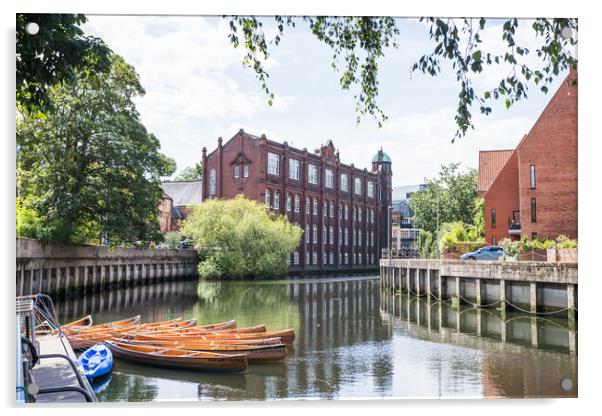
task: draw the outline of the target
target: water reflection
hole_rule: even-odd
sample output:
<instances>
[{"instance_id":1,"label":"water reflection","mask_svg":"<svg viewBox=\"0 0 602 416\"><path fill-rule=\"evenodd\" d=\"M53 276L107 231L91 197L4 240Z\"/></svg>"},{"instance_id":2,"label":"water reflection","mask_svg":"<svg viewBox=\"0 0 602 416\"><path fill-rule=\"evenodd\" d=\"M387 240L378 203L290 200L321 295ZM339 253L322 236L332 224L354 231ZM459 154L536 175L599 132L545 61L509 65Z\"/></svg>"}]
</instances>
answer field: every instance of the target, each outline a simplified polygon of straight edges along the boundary
<instances>
[{"instance_id":1,"label":"water reflection","mask_svg":"<svg viewBox=\"0 0 602 416\"><path fill-rule=\"evenodd\" d=\"M288 398L427 397L461 396L466 397L521 397L576 396L576 390L566 393L559 390L560 379L570 377L576 383L576 331L569 331L561 322L536 320L535 331L530 317L508 316L504 326L493 311L466 310L459 313L445 306L381 293L377 280L362 278L315 279L261 282L183 282L128 288L74 300L62 300L56 305L62 322L91 313L97 323L140 314L146 320L163 320L181 316L188 318L196 317L201 324L236 319L240 326L266 324L269 329L295 328L297 338L284 363L252 365L242 374L201 373L160 369L116 360L111 383L98 396L101 401L196 400L258 400Z\"/></svg>"},{"instance_id":2,"label":"water reflection","mask_svg":"<svg viewBox=\"0 0 602 416\"><path fill-rule=\"evenodd\" d=\"M447 304L403 295L383 294L381 300L381 313L383 321L393 329L421 340L452 345L483 352L480 363L482 376L482 394L487 397L577 397L577 332L576 323L561 319L544 318L521 314L503 314L497 310L471 308L453 309ZM573 390L567 392L561 389L560 382L564 378L570 378L574 384Z\"/></svg>"}]
</instances>

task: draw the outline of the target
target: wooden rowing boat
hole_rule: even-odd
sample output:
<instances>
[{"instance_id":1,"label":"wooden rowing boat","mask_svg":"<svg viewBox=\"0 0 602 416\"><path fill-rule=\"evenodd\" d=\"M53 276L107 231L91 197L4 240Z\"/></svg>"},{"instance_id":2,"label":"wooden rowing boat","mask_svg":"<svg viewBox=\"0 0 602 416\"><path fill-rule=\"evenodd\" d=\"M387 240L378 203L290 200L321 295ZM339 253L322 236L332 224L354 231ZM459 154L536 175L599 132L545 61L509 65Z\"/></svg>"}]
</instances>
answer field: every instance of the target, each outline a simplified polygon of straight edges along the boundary
<instances>
[{"instance_id":1,"label":"wooden rowing boat","mask_svg":"<svg viewBox=\"0 0 602 416\"><path fill-rule=\"evenodd\" d=\"M142 341L194 341L194 338L177 336L177 334L158 334L150 332L151 333L130 333L124 334L124 338L129 340ZM280 337L274 337L272 338L265 338L241 340L234 339L226 340L215 340L211 339L207 340L198 340L209 344L218 345L267 345L282 344Z\"/></svg>"},{"instance_id":2,"label":"wooden rowing boat","mask_svg":"<svg viewBox=\"0 0 602 416\"><path fill-rule=\"evenodd\" d=\"M192 351L175 348L168 348L160 346L146 345L142 344L138 345L113 341L109 341L107 344L115 357L150 365L190 370L215 371L244 371L247 366L247 356L244 354L223 354L201 351Z\"/></svg>"},{"instance_id":3,"label":"wooden rowing boat","mask_svg":"<svg viewBox=\"0 0 602 416\"><path fill-rule=\"evenodd\" d=\"M285 330L255 333L214 333L210 332L206 333L198 333L188 334L175 331L170 333L147 333L139 334L133 333L136 335L140 335L153 336L159 339L168 340L218 340L222 341L241 340L258 340L270 338L280 338L281 342L288 345L292 344L295 338L294 330L290 329Z\"/></svg>"},{"instance_id":4,"label":"wooden rowing boat","mask_svg":"<svg viewBox=\"0 0 602 416\"><path fill-rule=\"evenodd\" d=\"M145 341L125 341L133 345L149 345L188 350L213 352L223 354L246 354L249 363L268 362L280 361L286 358L287 352L286 344L277 344L253 346L254 345L229 345L215 344L203 341L173 341L157 340L151 341L147 340Z\"/></svg>"},{"instance_id":5,"label":"wooden rowing boat","mask_svg":"<svg viewBox=\"0 0 602 416\"><path fill-rule=\"evenodd\" d=\"M242 328L232 329L226 329L206 330L200 329L196 327L185 328L177 332L185 334L206 333L214 334L219 333L219 334L228 333L253 333L266 332L266 325L258 325L258 326Z\"/></svg>"},{"instance_id":6,"label":"wooden rowing boat","mask_svg":"<svg viewBox=\"0 0 602 416\"><path fill-rule=\"evenodd\" d=\"M87 332L87 333L96 332L103 332L109 330L118 329L122 329L130 327L137 324L141 320L140 315L138 315L133 317L122 320L115 321L102 324L95 325L89 326L70 326L62 329L67 334L73 334Z\"/></svg>"},{"instance_id":7,"label":"wooden rowing boat","mask_svg":"<svg viewBox=\"0 0 602 416\"><path fill-rule=\"evenodd\" d=\"M191 319L187 320L182 320L182 318L178 318L170 321L158 322L153 322L140 324L137 328L133 328L133 330L143 330L164 331L182 330L192 328L196 328L197 322L196 318Z\"/></svg>"},{"instance_id":8,"label":"wooden rowing boat","mask_svg":"<svg viewBox=\"0 0 602 416\"><path fill-rule=\"evenodd\" d=\"M229 321L221 322L221 323L202 325L195 327L201 330L210 330L208 331L217 330L221 330L232 329L236 328L236 320L231 320Z\"/></svg>"},{"instance_id":9,"label":"wooden rowing boat","mask_svg":"<svg viewBox=\"0 0 602 416\"><path fill-rule=\"evenodd\" d=\"M93 320L90 314L78 320L62 325L61 328L78 327L89 327L93 324Z\"/></svg>"}]
</instances>

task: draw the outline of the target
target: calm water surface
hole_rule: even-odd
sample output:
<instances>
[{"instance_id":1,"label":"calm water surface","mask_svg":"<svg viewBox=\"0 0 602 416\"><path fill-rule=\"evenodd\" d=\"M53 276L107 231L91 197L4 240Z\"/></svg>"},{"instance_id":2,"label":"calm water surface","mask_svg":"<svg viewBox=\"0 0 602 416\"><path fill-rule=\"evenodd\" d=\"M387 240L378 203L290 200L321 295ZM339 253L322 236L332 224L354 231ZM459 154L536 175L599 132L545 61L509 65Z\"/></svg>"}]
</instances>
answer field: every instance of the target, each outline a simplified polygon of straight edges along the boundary
<instances>
[{"instance_id":1,"label":"calm water surface","mask_svg":"<svg viewBox=\"0 0 602 416\"><path fill-rule=\"evenodd\" d=\"M286 360L280 363L249 366L243 374L218 374L167 370L116 360L111 378L97 387L99 401L209 400L324 399L408 397L577 397L577 381L576 328L569 328L566 320L534 318L522 315L507 315L504 324L497 310L462 309L459 313L444 304L382 292L376 279L351 277L252 282L182 282L136 287L57 302L57 312L62 323L91 313L96 324L141 314L144 321L165 320L178 317L197 318L200 324L236 319L239 327L266 324L269 329L295 328L297 338ZM560 383L567 378L574 382L571 391L561 390Z\"/></svg>"}]
</instances>

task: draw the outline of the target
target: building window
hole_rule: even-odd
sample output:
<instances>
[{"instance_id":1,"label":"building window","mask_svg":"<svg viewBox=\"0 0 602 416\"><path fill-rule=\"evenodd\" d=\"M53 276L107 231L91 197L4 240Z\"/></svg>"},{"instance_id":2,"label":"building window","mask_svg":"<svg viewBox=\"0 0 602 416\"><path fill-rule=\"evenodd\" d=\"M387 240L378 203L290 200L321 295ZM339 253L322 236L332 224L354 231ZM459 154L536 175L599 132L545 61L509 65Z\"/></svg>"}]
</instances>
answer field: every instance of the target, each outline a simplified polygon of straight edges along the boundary
<instances>
[{"instance_id":1,"label":"building window","mask_svg":"<svg viewBox=\"0 0 602 416\"><path fill-rule=\"evenodd\" d=\"M300 163L298 160L294 159L290 159L289 162L289 178L297 180L301 179L300 178Z\"/></svg>"},{"instance_id":2,"label":"building window","mask_svg":"<svg viewBox=\"0 0 602 416\"><path fill-rule=\"evenodd\" d=\"M343 219L343 205L341 202L339 205L339 219Z\"/></svg>"},{"instance_id":3,"label":"building window","mask_svg":"<svg viewBox=\"0 0 602 416\"><path fill-rule=\"evenodd\" d=\"M265 204L268 209L271 205L270 199L271 195L269 190L266 190L265 197Z\"/></svg>"},{"instance_id":4,"label":"building window","mask_svg":"<svg viewBox=\"0 0 602 416\"><path fill-rule=\"evenodd\" d=\"M313 243L316 244L318 243L318 231L317 226L315 223L313 226Z\"/></svg>"},{"instance_id":5,"label":"building window","mask_svg":"<svg viewBox=\"0 0 602 416\"><path fill-rule=\"evenodd\" d=\"M294 265L298 265L299 263L299 253L300 252L296 251L294 253Z\"/></svg>"},{"instance_id":6,"label":"building window","mask_svg":"<svg viewBox=\"0 0 602 416\"><path fill-rule=\"evenodd\" d=\"M313 201L313 215L317 215L318 213L318 202L317 198L314 198Z\"/></svg>"},{"instance_id":7,"label":"building window","mask_svg":"<svg viewBox=\"0 0 602 416\"><path fill-rule=\"evenodd\" d=\"M305 242L308 243L310 242L310 228L308 223L305 228Z\"/></svg>"},{"instance_id":8,"label":"building window","mask_svg":"<svg viewBox=\"0 0 602 416\"><path fill-rule=\"evenodd\" d=\"M311 214L311 205L310 198L308 197L306 197L306 203L305 212L307 215Z\"/></svg>"},{"instance_id":9,"label":"building window","mask_svg":"<svg viewBox=\"0 0 602 416\"><path fill-rule=\"evenodd\" d=\"M326 265L327 263L327 255L326 251L323 251L323 264Z\"/></svg>"},{"instance_id":10,"label":"building window","mask_svg":"<svg viewBox=\"0 0 602 416\"><path fill-rule=\"evenodd\" d=\"M371 198L375 197L374 196L374 182L372 181L368 181L367 184L367 196Z\"/></svg>"},{"instance_id":11,"label":"building window","mask_svg":"<svg viewBox=\"0 0 602 416\"><path fill-rule=\"evenodd\" d=\"M323 226L322 245L323 243L323 245L327 243L327 230L326 226Z\"/></svg>"},{"instance_id":12,"label":"building window","mask_svg":"<svg viewBox=\"0 0 602 416\"><path fill-rule=\"evenodd\" d=\"M329 264L334 264L334 254L331 250L329 253Z\"/></svg>"},{"instance_id":13,"label":"building window","mask_svg":"<svg viewBox=\"0 0 602 416\"><path fill-rule=\"evenodd\" d=\"M318 177L317 166L312 164L308 164L308 182L312 184L317 184L318 182Z\"/></svg>"},{"instance_id":14,"label":"building window","mask_svg":"<svg viewBox=\"0 0 602 416\"><path fill-rule=\"evenodd\" d=\"M338 244L341 245L343 244L343 238L342 229L343 228L339 227L338 234Z\"/></svg>"},{"instance_id":15,"label":"building window","mask_svg":"<svg viewBox=\"0 0 602 416\"><path fill-rule=\"evenodd\" d=\"M352 220L354 221L358 220L357 219L356 207L354 206L352 210Z\"/></svg>"},{"instance_id":16,"label":"building window","mask_svg":"<svg viewBox=\"0 0 602 416\"><path fill-rule=\"evenodd\" d=\"M340 189L345 192L348 192L349 188L349 178L347 174L345 173L341 173L340 178Z\"/></svg>"},{"instance_id":17,"label":"building window","mask_svg":"<svg viewBox=\"0 0 602 416\"><path fill-rule=\"evenodd\" d=\"M371 219L371 223L374 223L374 209L371 209L370 213Z\"/></svg>"},{"instance_id":18,"label":"building window","mask_svg":"<svg viewBox=\"0 0 602 416\"><path fill-rule=\"evenodd\" d=\"M333 171L330 169L326 169L325 172L325 186L328 188L333 188L334 186L334 180Z\"/></svg>"},{"instance_id":19,"label":"building window","mask_svg":"<svg viewBox=\"0 0 602 416\"><path fill-rule=\"evenodd\" d=\"M268 173L274 175L279 175L280 171L279 169L280 165L280 160L279 155L278 155L274 153L268 152Z\"/></svg>"},{"instance_id":20,"label":"building window","mask_svg":"<svg viewBox=\"0 0 602 416\"><path fill-rule=\"evenodd\" d=\"M346 204L345 203L344 210L344 219L347 220L349 219L349 206Z\"/></svg>"},{"instance_id":21,"label":"building window","mask_svg":"<svg viewBox=\"0 0 602 416\"><path fill-rule=\"evenodd\" d=\"M312 254L312 264L317 264L318 262L317 256L317 252L315 250Z\"/></svg>"},{"instance_id":22,"label":"building window","mask_svg":"<svg viewBox=\"0 0 602 416\"><path fill-rule=\"evenodd\" d=\"M277 210L280 208L280 195L279 191L275 191L274 195L274 199L273 208Z\"/></svg>"},{"instance_id":23,"label":"building window","mask_svg":"<svg viewBox=\"0 0 602 416\"><path fill-rule=\"evenodd\" d=\"M249 166L247 165L246 164L243 168L243 177L246 178L249 176Z\"/></svg>"},{"instance_id":24,"label":"building window","mask_svg":"<svg viewBox=\"0 0 602 416\"><path fill-rule=\"evenodd\" d=\"M357 240L357 231L354 227L354 229L352 229L352 245L354 245L355 247Z\"/></svg>"},{"instance_id":25,"label":"building window","mask_svg":"<svg viewBox=\"0 0 602 416\"><path fill-rule=\"evenodd\" d=\"M347 252L345 252L344 255L344 264L347 265L349 261L349 257Z\"/></svg>"},{"instance_id":26,"label":"building window","mask_svg":"<svg viewBox=\"0 0 602 416\"><path fill-rule=\"evenodd\" d=\"M362 253L358 253L358 264L360 264L361 266L362 262Z\"/></svg>"},{"instance_id":27,"label":"building window","mask_svg":"<svg viewBox=\"0 0 602 416\"><path fill-rule=\"evenodd\" d=\"M215 169L211 169L210 174L210 185L209 194L211 195L215 195L216 193L216 173Z\"/></svg>"},{"instance_id":28,"label":"building window","mask_svg":"<svg viewBox=\"0 0 602 416\"><path fill-rule=\"evenodd\" d=\"M233 170L233 174L234 178L240 178L240 166L235 166Z\"/></svg>"},{"instance_id":29,"label":"building window","mask_svg":"<svg viewBox=\"0 0 602 416\"><path fill-rule=\"evenodd\" d=\"M538 239L538 235L537 232L532 232L531 238L532 240L536 240Z\"/></svg>"},{"instance_id":30,"label":"building window","mask_svg":"<svg viewBox=\"0 0 602 416\"><path fill-rule=\"evenodd\" d=\"M323 216L326 217L328 212L328 205L326 201L323 204Z\"/></svg>"},{"instance_id":31,"label":"building window","mask_svg":"<svg viewBox=\"0 0 602 416\"><path fill-rule=\"evenodd\" d=\"M531 199L531 222L534 223L537 221L537 212L536 199L537 198L533 197Z\"/></svg>"},{"instance_id":32,"label":"building window","mask_svg":"<svg viewBox=\"0 0 602 416\"><path fill-rule=\"evenodd\" d=\"M299 195L295 194L294 199L294 211L298 213L300 210L300 202Z\"/></svg>"},{"instance_id":33,"label":"building window","mask_svg":"<svg viewBox=\"0 0 602 416\"><path fill-rule=\"evenodd\" d=\"M331 225L329 228L329 242L330 244L334 244L334 229Z\"/></svg>"},{"instance_id":34,"label":"building window","mask_svg":"<svg viewBox=\"0 0 602 416\"><path fill-rule=\"evenodd\" d=\"M334 205L331 201L329 204L329 215L332 219L334 216Z\"/></svg>"},{"instance_id":35,"label":"building window","mask_svg":"<svg viewBox=\"0 0 602 416\"><path fill-rule=\"evenodd\" d=\"M355 178L354 183L354 191L356 195L362 195L362 182L361 178Z\"/></svg>"},{"instance_id":36,"label":"building window","mask_svg":"<svg viewBox=\"0 0 602 416\"><path fill-rule=\"evenodd\" d=\"M496 227L496 211L495 209L491 209L491 226L494 230Z\"/></svg>"},{"instance_id":37,"label":"building window","mask_svg":"<svg viewBox=\"0 0 602 416\"><path fill-rule=\"evenodd\" d=\"M286 209L287 211L291 211L291 195L287 193L286 202Z\"/></svg>"},{"instance_id":38,"label":"building window","mask_svg":"<svg viewBox=\"0 0 602 416\"><path fill-rule=\"evenodd\" d=\"M358 230L358 246L361 246L362 244L362 231L360 230Z\"/></svg>"},{"instance_id":39,"label":"building window","mask_svg":"<svg viewBox=\"0 0 602 416\"><path fill-rule=\"evenodd\" d=\"M309 252L307 250L305 253L305 264L309 266L310 260Z\"/></svg>"},{"instance_id":40,"label":"building window","mask_svg":"<svg viewBox=\"0 0 602 416\"><path fill-rule=\"evenodd\" d=\"M344 244L347 245L349 244L349 236L348 229L349 228L345 227L344 232Z\"/></svg>"},{"instance_id":41,"label":"building window","mask_svg":"<svg viewBox=\"0 0 602 416\"><path fill-rule=\"evenodd\" d=\"M363 217L362 211L363 213L363 209L364 208L360 207L358 209L358 221L362 222L362 215Z\"/></svg>"},{"instance_id":42,"label":"building window","mask_svg":"<svg viewBox=\"0 0 602 416\"><path fill-rule=\"evenodd\" d=\"M536 187L536 182L535 169L535 165L530 165L530 187L531 189L535 189Z\"/></svg>"}]
</instances>

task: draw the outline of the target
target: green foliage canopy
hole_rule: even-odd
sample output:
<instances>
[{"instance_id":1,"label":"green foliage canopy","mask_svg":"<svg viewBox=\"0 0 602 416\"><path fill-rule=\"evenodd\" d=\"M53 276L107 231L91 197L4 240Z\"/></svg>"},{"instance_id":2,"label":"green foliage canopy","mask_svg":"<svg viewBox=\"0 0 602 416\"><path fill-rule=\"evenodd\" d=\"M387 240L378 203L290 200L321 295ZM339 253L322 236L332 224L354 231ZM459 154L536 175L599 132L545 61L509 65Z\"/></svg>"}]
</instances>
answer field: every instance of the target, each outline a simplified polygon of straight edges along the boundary
<instances>
[{"instance_id":1,"label":"green foliage canopy","mask_svg":"<svg viewBox=\"0 0 602 416\"><path fill-rule=\"evenodd\" d=\"M16 14L16 100L23 110L34 112L44 112L52 105L52 101L48 94L50 87L65 82L73 82L77 78L85 78L100 72L108 72L111 66L110 59L111 51L102 39L91 36L85 36L83 32L78 26L86 22L87 18L81 14L21 14ZM37 23L39 27L39 32L33 35L26 33L25 29L26 23Z\"/></svg>"},{"instance_id":2,"label":"green foliage canopy","mask_svg":"<svg viewBox=\"0 0 602 416\"><path fill-rule=\"evenodd\" d=\"M194 242L200 257L199 273L202 278L218 278L231 279L276 277L284 274L287 268L287 258L298 246L302 233L301 228L289 222L286 217L270 213L263 205L239 195L235 198L227 200L211 199L196 207L181 228L183 234L190 237Z\"/></svg>"},{"instance_id":3,"label":"green foliage canopy","mask_svg":"<svg viewBox=\"0 0 602 416\"><path fill-rule=\"evenodd\" d=\"M175 169L175 162L161 153L159 140L148 132L140 120L133 99L144 93L135 69L118 56L112 56L110 71L78 76L73 80L50 87L48 97L53 104L51 109L41 117L28 111L20 111L17 121L17 184L21 208L43 220L38 223L39 227L33 236L44 240L77 244L103 236L113 243L162 240L158 220L158 207L162 194L159 178L171 175Z\"/></svg>"},{"instance_id":4,"label":"green foliage canopy","mask_svg":"<svg viewBox=\"0 0 602 416\"><path fill-rule=\"evenodd\" d=\"M476 213L478 220L482 208L475 209L475 200L477 196L477 173L475 169L469 169L465 171L459 171L459 163L454 163L442 167L438 177L429 180L424 190L412 193L410 201L410 206L414 213L414 220L417 227L435 234L437 230L437 214L439 214L439 225L448 222L461 221L467 224L473 224Z\"/></svg>"},{"instance_id":5,"label":"green foliage canopy","mask_svg":"<svg viewBox=\"0 0 602 416\"><path fill-rule=\"evenodd\" d=\"M517 32L524 29L519 29L518 18L504 19L501 38L504 49L501 53L490 52L491 45L484 44L481 36L491 19L481 18L429 18L420 18L429 28L429 35L434 47L432 51L421 56L409 70L413 72L418 71L433 76L440 74L444 63L450 64L443 71L454 70L459 89L458 102L455 118L457 129L452 141L465 135L469 128L474 128L472 117L472 105L478 105L482 114L489 115L492 111L490 104L491 100L503 99L506 107L511 107L515 102L527 97L529 86L536 87L545 92L560 72L577 66L576 52L578 20L564 18L552 19L540 18L534 19L530 29L536 36L538 43L534 51L517 42ZM244 46L246 52L243 59L243 65L252 69L268 97L268 104L272 106L274 95L268 85L269 75L264 65L269 57L271 48L278 46L287 28L293 28L299 23L306 24L313 36L333 50L331 67L341 73L339 82L342 89L355 91L355 109L358 123L364 115L374 116L380 128L387 117L377 102L379 90L378 74L380 62L385 55L398 47L397 38L401 35L394 17L345 16L290 17L274 16L276 29L273 39L266 38L263 20L252 16L223 16L229 20L230 28L229 38L234 47ZM491 90L477 91L473 85L473 78L490 67L494 69L499 65L510 65L510 71L500 79L497 86ZM537 55L536 63L529 61L532 54Z\"/></svg>"},{"instance_id":6,"label":"green foliage canopy","mask_svg":"<svg viewBox=\"0 0 602 416\"><path fill-rule=\"evenodd\" d=\"M185 167L180 174L176 176L174 180L179 181L200 181L202 178L202 166L200 162L193 166Z\"/></svg>"}]
</instances>

